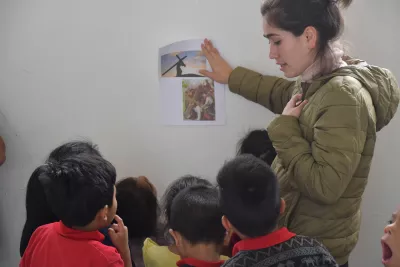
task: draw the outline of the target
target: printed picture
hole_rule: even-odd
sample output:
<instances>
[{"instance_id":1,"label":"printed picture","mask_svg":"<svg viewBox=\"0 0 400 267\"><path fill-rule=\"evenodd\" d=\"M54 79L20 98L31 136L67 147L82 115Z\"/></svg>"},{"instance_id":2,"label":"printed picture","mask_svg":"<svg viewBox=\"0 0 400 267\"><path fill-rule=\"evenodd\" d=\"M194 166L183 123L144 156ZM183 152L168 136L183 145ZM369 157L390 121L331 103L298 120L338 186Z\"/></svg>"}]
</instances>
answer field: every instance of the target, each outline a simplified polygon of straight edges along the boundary
<instances>
[{"instance_id":1,"label":"printed picture","mask_svg":"<svg viewBox=\"0 0 400 267\"><path fill-rule=\"evenodd\" d=\"M203 55L201 51L185 51L179 52L166 54L161 56L161 77L204 77L198 71L202 69L206 69L206 59L204 55Z\"/></svg>"},{"instance_id":2,"label":"printed picture","mask_svg":"<svg viewBox=\"0 0 400 267\"><path fill-rule=\"evenodd\" d=\"M215 106L215 97L214 82L210 79L207 78L203 79L182 79L183 105L183 119L186 121L190 120L193 121L215 121L216 117Z\"/></svg>"}]
</instances>

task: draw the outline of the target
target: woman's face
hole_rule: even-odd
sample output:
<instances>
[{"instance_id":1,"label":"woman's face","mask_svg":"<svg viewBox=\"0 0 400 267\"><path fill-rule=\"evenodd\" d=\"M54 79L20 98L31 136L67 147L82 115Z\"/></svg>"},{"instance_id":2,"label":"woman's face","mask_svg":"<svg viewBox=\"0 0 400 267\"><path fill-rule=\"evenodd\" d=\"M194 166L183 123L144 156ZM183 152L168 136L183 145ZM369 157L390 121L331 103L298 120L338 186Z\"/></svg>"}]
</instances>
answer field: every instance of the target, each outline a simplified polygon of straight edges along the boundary
<instances>
[{"instance_id":1,"label":"woman's face","mask_svg":"<svg viewBox=\"0 0 400 267\"><path fill-rule=\"evenodd\" d=\"M316 53L315 54L316 40L315 31L310 27L307 28L301 36L297 37L290 32L277 28L271 25L263 18L263 26L264 36L269 40L270 46L270 52L269 57L277 62L276 63L287 78L293 78L301 75L314 61Z\"/></svg>"}]
</instances>

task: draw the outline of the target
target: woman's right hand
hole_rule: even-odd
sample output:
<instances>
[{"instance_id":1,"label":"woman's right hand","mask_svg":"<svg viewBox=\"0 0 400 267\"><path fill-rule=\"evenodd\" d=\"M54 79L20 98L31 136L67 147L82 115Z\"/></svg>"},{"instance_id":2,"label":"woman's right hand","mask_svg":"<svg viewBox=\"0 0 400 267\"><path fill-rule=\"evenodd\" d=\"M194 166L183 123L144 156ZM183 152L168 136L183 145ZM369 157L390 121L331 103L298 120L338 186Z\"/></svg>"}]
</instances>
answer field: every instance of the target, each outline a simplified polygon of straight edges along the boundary
<instances>
[{"instance_id":1,"label":"woman's right hand","mask_svg":"<svg viewBox=\"0 0 400 267\"><path fill-rule=\"evenodd\" d=\"M228 84L230 74L233 70L227 62L220 56L219 52L207 38L201 46L201 48L203 53L207 59L210 65L212 70L211 72L206 70L200 70L201 74L219 83L224 84Z\"/></svg>"}]
</instances>

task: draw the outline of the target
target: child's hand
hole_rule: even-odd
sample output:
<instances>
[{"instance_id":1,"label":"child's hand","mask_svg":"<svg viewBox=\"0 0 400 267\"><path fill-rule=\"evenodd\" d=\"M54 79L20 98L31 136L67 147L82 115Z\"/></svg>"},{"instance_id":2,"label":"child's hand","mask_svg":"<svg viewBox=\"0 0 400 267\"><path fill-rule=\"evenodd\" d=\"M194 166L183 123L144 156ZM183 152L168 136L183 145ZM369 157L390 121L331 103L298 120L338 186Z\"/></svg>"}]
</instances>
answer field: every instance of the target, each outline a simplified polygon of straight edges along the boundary
<instances>
[{"instance_id":1,"label":"child's hand","mask_svg":"<svg viewBox=\"0 0 400 267\"><path fill-rule=\"evenodd\" d=\"M128 240L128 229L124 224L122 219L117 215L115 215L115 219L117 223L118 224L113 224L108 230L110 238L112 242L121 254L125 252L129 251Z\"/></svg>"}]
</instances>

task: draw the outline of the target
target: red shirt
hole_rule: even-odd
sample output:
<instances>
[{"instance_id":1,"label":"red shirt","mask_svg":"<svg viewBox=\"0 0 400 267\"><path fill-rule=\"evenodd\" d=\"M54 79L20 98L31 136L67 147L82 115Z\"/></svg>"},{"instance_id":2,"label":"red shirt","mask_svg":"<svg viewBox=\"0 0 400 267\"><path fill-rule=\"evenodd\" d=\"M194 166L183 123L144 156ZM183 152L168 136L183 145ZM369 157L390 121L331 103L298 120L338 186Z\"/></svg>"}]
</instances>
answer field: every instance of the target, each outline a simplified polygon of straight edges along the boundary
<instances>
[{"instance_id":1,"label":"red shirt","mask_svg":"<svg viewBox=\"0 0 400 267\"><path fill-rule=\"evenodd\" d=\"M297 235L293 233L288 231L288 229L284 227L276 231L261 237L251 238L242 240L236 243L233 248L232 254L233 256L237 254L239 252L243 250L256 250L271 247L276 245L287 241L292 238L296 236Z\"/></svg>"},{"instance_id":2,"label":"red shirt","mask_svg":"<svg viewBox=\"0 0 400 267\"><path fill-rule=\"evenodd\" d=\"M220 267L225 262L222 260L217 261L213 262L210 262L199 260L192 258L186 258L181 260L176 263L178 267L184 266L203 267Z\"/></svg>"},{"instance_id":3,"label":"red shirt","mask_svg":"<svg viewBox=\"0 0 400 267\"><path fill-rule=\"evenodd\" d=\"M75 230L67 227L62 222L56 222L39 227L33 234L30 239L27 249L25 251L20 263L20 267L84 267L88 266L105 267L124 267L123 259L115 248L102 244L104 237L99 231L87 232Z\"/></svg>"}]
</instances>

